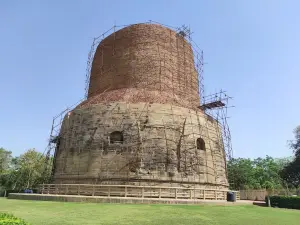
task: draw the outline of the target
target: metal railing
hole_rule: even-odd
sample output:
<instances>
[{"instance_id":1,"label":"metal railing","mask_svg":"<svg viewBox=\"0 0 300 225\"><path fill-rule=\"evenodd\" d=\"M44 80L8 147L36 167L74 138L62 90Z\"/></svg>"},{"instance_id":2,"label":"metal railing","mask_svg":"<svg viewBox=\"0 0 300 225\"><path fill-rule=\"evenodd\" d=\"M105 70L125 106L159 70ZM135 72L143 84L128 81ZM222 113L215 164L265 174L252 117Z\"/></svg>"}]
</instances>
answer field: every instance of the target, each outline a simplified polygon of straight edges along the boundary
<instances>
[{"instance_id":1,"label":"metal railing","mask_svg":"<svg viewBox=\"0 0 300 225\"><path fill-rule=\"evenodd\" d=\"M114 197L123 197L146 198L164 198L173 199L212 200L226 200L228 190L208 189L195 188L173 187L151 186L145 186L123 185L103 185L81 184L41 184L38 191L42 194L69 195L99 196ZM237 200L241 199L238 191L231 191L236 193Z\"/></svg>"}]
</instances>

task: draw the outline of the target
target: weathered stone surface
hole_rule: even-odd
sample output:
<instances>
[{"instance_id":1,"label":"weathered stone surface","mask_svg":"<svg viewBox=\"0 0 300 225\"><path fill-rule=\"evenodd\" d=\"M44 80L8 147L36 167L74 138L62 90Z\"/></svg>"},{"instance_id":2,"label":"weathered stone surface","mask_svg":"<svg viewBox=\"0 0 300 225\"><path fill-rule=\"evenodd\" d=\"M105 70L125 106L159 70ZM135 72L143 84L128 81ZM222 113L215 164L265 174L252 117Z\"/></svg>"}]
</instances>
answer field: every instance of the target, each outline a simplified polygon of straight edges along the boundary
<instances>
[{"instance_id":1,"label":"weathered stone surface","mask_svg":"<svg viewBox=\"0 0 300 225\"><path fill-rule=\"evenodd\" d=\"M119 102L108 104L98 104L85 108L76 109L64 119L60 137L60 143L56 157L55 181L66 183L74 182L85 183L94 183L113 180L126 182L130 181L135 182L176 183L212 185L220 185L227 186L227 181L225 171L224 152L222 146L222 141L220 128L217 122L208 118L204 113L180 107L164 104L151 104L147 103L133 104ZM123 133L123 143L110 143L109 136L113 131L119 131ZM205 142L205 150L197 149L196 143L198 138L202 138Z\"/></svg>"}]
</instances>

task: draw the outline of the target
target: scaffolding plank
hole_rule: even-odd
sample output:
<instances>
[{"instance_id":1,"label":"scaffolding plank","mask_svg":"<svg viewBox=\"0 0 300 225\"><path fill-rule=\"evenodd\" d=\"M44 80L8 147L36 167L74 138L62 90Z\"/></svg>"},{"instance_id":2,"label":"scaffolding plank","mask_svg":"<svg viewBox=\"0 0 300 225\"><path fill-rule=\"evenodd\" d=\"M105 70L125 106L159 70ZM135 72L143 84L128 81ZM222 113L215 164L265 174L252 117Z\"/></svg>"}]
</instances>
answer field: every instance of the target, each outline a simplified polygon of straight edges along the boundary
<instances>
[{"instance_id":1,"label":"scaffolding plank","mask_svg":"<svg viewBox=\"0 0 300 225\"><path fill-rule=\"evenodd\" d=\"M213 102L207 103L200 106L198 107L203 110L216 108L223 107L226 105L221 101L215 101Z\"/></svg>"}]
</instances>

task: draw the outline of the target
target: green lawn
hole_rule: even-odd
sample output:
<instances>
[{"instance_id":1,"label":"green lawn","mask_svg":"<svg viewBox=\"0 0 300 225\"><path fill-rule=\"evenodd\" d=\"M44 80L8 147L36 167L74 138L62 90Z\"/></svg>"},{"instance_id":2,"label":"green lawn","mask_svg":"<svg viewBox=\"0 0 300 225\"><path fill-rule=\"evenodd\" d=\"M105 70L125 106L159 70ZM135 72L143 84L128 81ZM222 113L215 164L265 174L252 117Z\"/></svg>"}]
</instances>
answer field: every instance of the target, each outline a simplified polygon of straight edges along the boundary
<instances>
[{"instance_id":1,"label":"green lawn","mask_svg":"<svg viewBox=\"0 0 300 225\"><path fill-rule=\"evenodd\" d=\"M119 204L104 204L82 203L71 203L55 202L37 201L9 200L4 198L0 198L0 212L7 212L12 213L16 216L24 219L33 225L48 225L52 224L59 225L61 224L84 225L108 224L113 225L181 225L185 224L192 225L213 225L217 224L228 225L300 225L300 210L292 210L269 208L249 205L245 206L221 206L205 205L201 206L183 205L141 205Z\"/></svg>"}]
</instances>

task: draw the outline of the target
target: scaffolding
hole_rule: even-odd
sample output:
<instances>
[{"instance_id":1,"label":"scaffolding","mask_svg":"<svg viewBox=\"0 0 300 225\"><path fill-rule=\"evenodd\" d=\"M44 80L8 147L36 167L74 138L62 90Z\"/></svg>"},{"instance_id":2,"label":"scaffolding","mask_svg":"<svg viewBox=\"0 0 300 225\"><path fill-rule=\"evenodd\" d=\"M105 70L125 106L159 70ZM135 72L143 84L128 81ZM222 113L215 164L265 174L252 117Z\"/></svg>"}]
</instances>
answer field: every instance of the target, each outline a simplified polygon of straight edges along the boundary
<instances>
[{"instance_id":1,"label":"scaffolding","mask_svg":"<svg viewBox=\"0 0 300 225\"><path fill-rule=\"evenodd\" d=\"M222 136L224 148L226 154L227 160L228 160L232 159L233 155L231 137L230 129L228 123L228 108L234 107L228 104L231 99L232 101L232 97L228 96L226 92L227 91L221 90L220 92L213 94L205 96L204 96L203 100L203 104L198 107L203 110L204 110L204 112L212 117L220 124L222 132Z\"/></svg>"},{"instance_id":2,"label":"scaffolding","mask_svg":"<svg viewBox=\"0 0 300 225\"><path fill-rule=\"evenodd\" d=\"M213 95L205 96L204 88L203 65L204 65L203 52L191 38L191 32L189 27L185 26L177 28L168 26L152 21L148 21L149 24L156 24L176 30L177 34L182 36L192 47L195 70L197 72L198 94L201 98L198 105L198 110L202 110L208 118L211 118L217 122L221 128L221 133L219 135L223 142L219 144L224 148L226 154L225 157L230 160L232 156L231 136L227 120L227 109L229 108L228 103L231 98L223 91ZM94 38L88 56L85 78L85 91L84 98L78 102L60 113L53 118L49 141L46 150L46 164L52 163L49 159L52 156L55 162L56 155L55 154L60 144L60 136L65 134L61 134L61 128L64 118L69 117L71 112L74 108L83 104L88 98L91 76L91 70L93 61L97 47L102 43L100 42L110 35L113 35L118 30L129 25L125 25L117 26L115 25L99 36ZM138 137L141 139L138 143L138 145L142 145L142 140L139 133L141 128L139 122L137 121L132 126L137 126L137 134L131 134L131 138ZM163 120L161 125L165 132L169 129L174 129L174 140L175 138L174 118L173 120L173 125L167 125ZM139 155L144 151L143 147L139 146L137 151L133 153L136 159L140 159ZM201 135L204 131L204 129L209 130L208 125L205 125L198 131L193 131L192 135L196 134ZM140 112L140 116L147 115L149 103L146 103L144 109ZM189 151L190 146L186 143L182 143L182 146L185 146L183 153ZM214 162L212 169L218 173L216 169L218 163ZM131 167L129 164L140 163L144 162L135 162L132 161L126 166ZM197 162L198 166L206 162ZM113 163L114 159L111 159L108 163ZM184 135L184 130L181 130L183 137ZM217 178L219 174L214 174ZM109 102L111 99L105 99ZM181 165L177 165L179 169ZM52 170L54 173L54 165ZM175 87L173 85L170 89ZM103 95L106 94L104 90ZM95 134L96 130L92 132ZM78 171L78 178L80 175ZM178 74L181 71L177 71ZM164 84L166 88L168 86ZM166 133L162 134L166 136ZM88 140L91 142L94 140ZM207 124L209 119L207 119ZM185 123L184 121L183 128Z\"/></svg>"}]
</instances>

